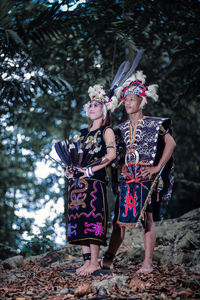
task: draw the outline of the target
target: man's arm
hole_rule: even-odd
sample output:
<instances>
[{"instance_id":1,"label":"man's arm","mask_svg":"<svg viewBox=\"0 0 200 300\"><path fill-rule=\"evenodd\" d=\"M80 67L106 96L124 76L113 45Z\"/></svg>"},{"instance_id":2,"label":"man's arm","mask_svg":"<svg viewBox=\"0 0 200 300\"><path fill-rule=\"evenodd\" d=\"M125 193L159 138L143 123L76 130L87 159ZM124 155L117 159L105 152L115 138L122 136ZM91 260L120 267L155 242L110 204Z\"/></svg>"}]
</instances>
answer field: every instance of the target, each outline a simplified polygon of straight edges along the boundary
<instances>
[{"instance_id":1,"label":"man's arm","mask_svg":"<svg viewBox=\"0 0 200 300\"><path fill-rule=\"evenodd\" d=\"M158 173L161 169L168 161L171 157L173 152L176 145L176 144L172 136L168 133L163 136L165 144L165 146L163 152L163 153L159 162L157 165L157 166L146 167L142 167L141 170L141 177L145 177L147 176L151 177L154 174Z\"/></svg>"}]
</instances>

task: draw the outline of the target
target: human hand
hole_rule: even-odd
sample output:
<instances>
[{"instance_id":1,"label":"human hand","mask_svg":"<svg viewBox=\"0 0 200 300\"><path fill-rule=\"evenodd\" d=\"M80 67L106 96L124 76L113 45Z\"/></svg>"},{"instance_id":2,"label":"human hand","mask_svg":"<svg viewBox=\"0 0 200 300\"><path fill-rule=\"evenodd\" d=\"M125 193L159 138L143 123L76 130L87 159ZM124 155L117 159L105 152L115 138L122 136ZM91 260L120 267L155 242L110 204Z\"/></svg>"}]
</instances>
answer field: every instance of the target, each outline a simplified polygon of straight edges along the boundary
<instances>
[{"instance_id":1,"label":"human hand","mask_svg":"<svg viewBox=\"0 0 200 300\"><path fill-rule=\"evenodd\" d=\"M78 172L82 173L84 174L79 177L81 179L82 179L86 177L87 177L86 170L78 167L75 169L79 171Z\"/></svg>"},{"instance_id":2,"label":"human hand","mask_svg":"<svg viewBox=\"0 0 200 300\"><path fill-rule=\"evenodd\" d=\"M74 173L73 175L73 169L69 167L66 167L66 177L69 178L73 178Z\"/></svg>"},{"instance_id":3,"label":"human hand","mask_svg":"<svg viewBox=\"0 0 200 300\"><path fill-rule=\"evenodd\" d=\"M139 179L141 179L145 177L148 177L149 179L151 178L153 174L156 174L160 171L160 167L158 166L143 166L140 168L140 172Z\"/></svg>"},{"instance_id":4,"label":"human hand","mask_svg":"<svg viewBox=\"0 0 200 300\"><path fill-rule=\"evenodd\" d=\"M112 181L112 188L114 195L117 195L120 191L120 187L118 182L114 181Z\"/></svg>"}]
</instances>

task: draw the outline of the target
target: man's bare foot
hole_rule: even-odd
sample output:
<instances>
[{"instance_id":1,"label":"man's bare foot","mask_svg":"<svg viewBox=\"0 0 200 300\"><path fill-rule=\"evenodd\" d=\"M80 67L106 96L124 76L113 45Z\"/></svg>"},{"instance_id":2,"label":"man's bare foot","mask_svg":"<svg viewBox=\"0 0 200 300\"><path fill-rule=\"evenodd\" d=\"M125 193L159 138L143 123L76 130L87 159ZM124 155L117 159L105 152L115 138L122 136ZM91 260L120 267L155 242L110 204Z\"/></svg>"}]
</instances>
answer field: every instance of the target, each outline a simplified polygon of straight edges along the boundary
<instances>
[{"instance_id":1,"label":"man's bare foot","mask_svg":"<svg viewBox=\"0 0 200 300\"><path fill-rule=\"evenodd\" d=\"M142 266L141 267L137 272L138 274L141 273L151 273L153 270L152 263L143 262Z\"/></svg>"},{"instance_id":2,"label":"man's bare foot","mask_svg":"<svg viewBox=\"0 0 200 300\"><path fill-rule=\"evenodd\" d=\"M76 270L76 274L79 274L84 270L90 265L90 260L86 260L84 264L80 267L77 269Z\"/></svg>"},{"instance_id":3,"label":"man's bare foot","mask_svg":"<svg viewBox=\"0 0 200 300\"><path fill-rule=\"evenodd\" d=\"M98 264L94 263L96 264L90 262L89 266L83 270L78 274L83 275L88 275L94 273L96 271L101 269L100 265L97 263Z\"/></svg>"},{"instance_id":4,"label":"man's bare foot","mask_svg":"<svg viewBox=\"0 0 200 300\"><path fill-rule=\"evenodd\" d=\"M113 261L108 260L105 258L103 258L100 262L100 266L102 269L106 269L113 270L114 268Z\"/></svg>"}]
</instances>

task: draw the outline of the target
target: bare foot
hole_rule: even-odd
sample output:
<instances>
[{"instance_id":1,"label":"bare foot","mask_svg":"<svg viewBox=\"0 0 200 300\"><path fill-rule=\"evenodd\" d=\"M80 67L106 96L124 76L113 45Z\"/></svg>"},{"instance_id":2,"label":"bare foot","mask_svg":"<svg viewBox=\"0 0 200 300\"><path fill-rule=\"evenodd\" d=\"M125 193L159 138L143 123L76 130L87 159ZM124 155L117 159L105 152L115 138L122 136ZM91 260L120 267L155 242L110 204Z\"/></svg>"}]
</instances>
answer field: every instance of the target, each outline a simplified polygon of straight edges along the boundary
<instances>
[{"instance_id":1,"label":"bare foot","mask_svg":"<svg viewBox=\"0 0 200 300\"><path fill-rule=\"evenodd\" d=\"M79 274L84 270L90 265L90 260L86 260L84 264L80 267L77 269L76 270L76 274Z\"/></svg>"},{"instance_id":2,"label":"bare foot","mask_svg":"<svg viewBox=\"0 0 200 300\"><path fill-rule=\"evenodd\" d=\"M102 269L106 269L113 270L114 268L113 262L109 260L108 260L105 258L103 258L100 262L100 266Z\"/></svg>"},{"instance_id":3,"label":"bare foot","mask_svg":"<svg viewBox=\"0 0 200 300\"><path fill-rule=\"evenodd\" d=\"M91 274L96 271L101 269L100 265L98 263L96 264L90 262L89 266L83 270L78 274L83 275L87 275Z\"/></svg>"},{"instance_id":4,"label":"bare foot","mask_svg":"<svg viewBox=\"0 0 200 300\"><path fill-rule=\"evenodd\" d=\"M151 273L153 270L152 263L143 262L142 266L141 267L137 272L138 274L141 273Z\"/></svg>"}]
</instances>

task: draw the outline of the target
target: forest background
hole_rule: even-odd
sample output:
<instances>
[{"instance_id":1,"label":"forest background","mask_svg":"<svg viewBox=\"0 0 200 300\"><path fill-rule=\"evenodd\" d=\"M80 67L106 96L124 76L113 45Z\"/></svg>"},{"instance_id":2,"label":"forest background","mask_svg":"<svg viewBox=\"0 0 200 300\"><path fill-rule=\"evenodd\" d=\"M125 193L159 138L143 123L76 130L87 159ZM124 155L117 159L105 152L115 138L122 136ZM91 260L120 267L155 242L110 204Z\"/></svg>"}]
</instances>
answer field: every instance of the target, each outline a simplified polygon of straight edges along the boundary
<instances>
[{"instance_id":1,"label":"forest background","mask_svg":"<svg viewBox=\"0 0 200 300\"><path fill-rule=\"evenodd\" d=\"M55 240L55 224L65 227L65 219L67 208L67 183L64 179L63 172L53 163L54 172L43 178L38 178L36 171L38 162L49 162L47 156L51 151L54 140L63 140L88 123L83 111L83 106L88 100L87 87L100 82L108 91L114 75L122 61L132 58L140 48L145 50L137 70L142 69L147 76L147 84L159 83L159 100L156 104L150 101L145 109L145 115L169 117L173 120L173 134L177 144L174 156L175 166L175 183L172 199L167 208L163 207L162 218L174 218L199 206L200 176L199 168L200 156L200 116L199 87L200 69L199 0L166 1L162 0L102 0L70 1L0 0L0 66L1 70L0 83L0 115L1 120L0 133L0 258L3 259L20 252L24 255L38 254L57 247ZM53 220L48 218L38 234L33 233L34 218L19 214L22 209L35 212L53 200L52 213L61 198L64 199L64 214L58 214ZM116 110L112 117L114 126L127 118L123 108ZM110 212L112 211L115 199L109 187ZM25 232L30 236L27 241L22 237Z\"/></svg>"}]
</instances>

